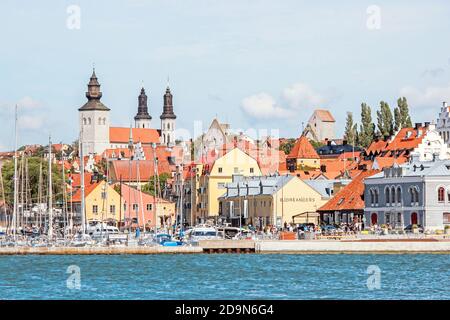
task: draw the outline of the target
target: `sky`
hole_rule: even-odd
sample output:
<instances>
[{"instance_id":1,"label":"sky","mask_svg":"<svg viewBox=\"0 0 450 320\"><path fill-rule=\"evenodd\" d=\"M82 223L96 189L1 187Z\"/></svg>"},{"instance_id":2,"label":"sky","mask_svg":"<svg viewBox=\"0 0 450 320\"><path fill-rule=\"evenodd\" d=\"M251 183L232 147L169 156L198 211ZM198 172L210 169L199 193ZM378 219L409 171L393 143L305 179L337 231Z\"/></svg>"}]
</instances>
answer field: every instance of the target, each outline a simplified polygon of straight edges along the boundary
<instances>
[{"instance_id":1,"label":"sky","mask_svg":"<svg viewBox=\"0 0 450 320\"><path fill-rule=\"evenodd\" d=\"M329 108L336 118L337 136L342 135L347 111L352 113L359 122L361 101L372 106L374 119L380 100L387 101L393 108L399 96L406 96L410 106L413 122L433 121L437 118L442 101L450 101L450 1L386 1L208 0L49 1L1 0L0 8L0 151L11 150L14 145L14 105L19 104L19 144L46 144L50 133L53 141L70 143L78 137L78 108L86 102L85 91L94 64L103 94L102 102L111 109L111 123L116 126L129 126L137 110L137 98L143 84L148 95L153 127L158 128L164 93L168 80L174 96L174 108L177 115L177 127L193 131L195 121L201 121L205 131L214 117L231 124L233 129L242 131L261 130L276 132L282 137L297 137L315 108Z\"/></svg>"}]
</instances>

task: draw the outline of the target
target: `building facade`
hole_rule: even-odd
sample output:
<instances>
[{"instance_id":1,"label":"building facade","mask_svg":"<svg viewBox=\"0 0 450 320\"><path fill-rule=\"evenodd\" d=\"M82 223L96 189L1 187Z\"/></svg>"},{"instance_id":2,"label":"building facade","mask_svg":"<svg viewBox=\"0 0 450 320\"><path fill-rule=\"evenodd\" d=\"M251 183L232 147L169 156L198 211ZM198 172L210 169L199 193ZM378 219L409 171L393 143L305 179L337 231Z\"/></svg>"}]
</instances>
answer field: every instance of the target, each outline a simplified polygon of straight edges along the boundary
<instances>
[{"instance_id":1,"label":"building facade","mask_svg":"<svg viewBox=\"0 0 450 320\"><path fill-rule=\"evenodd\" d=\"M219 207L218 198L223 194L226 183L232 182L232 175L255 176L261 176L262 173L257 161L238 148L235 148L230 151L210 164L204 165L202 174L199 178L199 186L197 190L198 194L197 211L198 214L196 218L196 222L203 222L209 219L217 219L219 215Z\"/></svg>"},{"instance_id":2,"label":"building facade","mask_svg":"<svg viewBox=\"0 0 450 320\"><path fill-rule=\"evenodd\" d=\"M401 229L409 225L420 225L429 231L443 230L446 225L450 223L450 160L438 160L437 155L433 161L420 161L414 158L408 163L385 168L379 173L365 179L365 212L366 226L386 224L394 228Z\"/></svg>"},{"instance_id":3,"label":"building facade","mask_svg":"<svg viewBox=\"0 0 450 320\"><path fill-rule=\"evenodd\" d=\"M289 175L278 175L272 176L250 177L246 178L240 175L235 175L231 183L226 184L225 189L225 193L219 198L220 216L225 220L229 221L235 226L248 224L261 228L268 226L274 226L281 227L286 223L293 223L295 218L304 215L316 216L317 209L321 206L329 199L331 195L325 195L314 188L315 184L309 184L295 176Z\"/></svg>"}]
</instances>

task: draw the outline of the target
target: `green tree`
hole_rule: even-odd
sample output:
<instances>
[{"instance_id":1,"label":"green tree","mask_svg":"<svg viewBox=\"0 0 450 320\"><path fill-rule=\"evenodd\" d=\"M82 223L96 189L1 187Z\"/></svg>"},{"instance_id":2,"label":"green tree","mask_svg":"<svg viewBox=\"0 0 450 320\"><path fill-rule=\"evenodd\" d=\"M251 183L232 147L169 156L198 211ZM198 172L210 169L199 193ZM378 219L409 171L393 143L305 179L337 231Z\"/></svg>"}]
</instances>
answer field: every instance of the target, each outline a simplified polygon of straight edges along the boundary
<instances>
[{"instance_id":1,"label":"green tree","mask_svg":"<svg viewBox=\"0 0 450 320\"><path fill-rule=\"evenodd\" d=\"M395 109L394 107L394 130L396 131L403 127L402 124L402 122L400 110L397 106Z\"/></svg>"},{"instance_id":2,"label":"green tree","mask_svg":"<svg viewBox=\"0 0 450 320\"><path fill-rule=\"evenodd\" d=\"M350 144L355 145L357 142L357 125L355 122L354 124L353 115L350 111L347 114L345 130L344 135L344 139Z\"/></svg>"},{"instance_id":3,"label":"green tree","mask_svg":"<svg viewBox=\"0 0 450 320\"><path fill-rule=\"evenodd\" d=\"M48 161L38 157L30 157L23 164L27 163L28 167L28 176L31 198L33 202L38 202L39 177L40 165L42 161L43 184L42 186L44 201L47 193L48 179ZM2 173L4 184L6 202L12 206L14 199L14 160L10 160L5 162L2 168ZM54 165L52 165L52 184L53 194L55 198L53 203L61 201L62 197L62 175L61 168ZM20 176L21 170L20 170L23 161L21 157L18 160L18 173ZM19 176L19 180L23 178Z\"/></svg>"},{"instance_id":4,"label":"green tree","mask_svg":"<svg viewBox=\"0 0 450 320\"><path fill-rule=\"evenodd\" d=\"M402 97L397 100L397 103L399 112L401 127L412 127L412 123L411 118L409 113L409 109L406 97Z\"/></svg>"},{"instance_id":5,"label":"green tree","mask_svg":"<svg viewBox=\"0 0 450 320\"><path fill-rule=\"evenodd\" d=\"M394 127L393 118L391 110L389 106L386 102L382 101L380 103L380 108L377 112L377 125L379 133L384 137L392 135L394 132Z\"/></svg>"},{"instance_id":6,"label":"green tree","mask_svg":"<svg viewBox=\"0 0 450 320\"><path fill-rule=\"evenodd\" d=\"M289 139L288 139L284 142L280 144L279 149L280 150L284 151L284 152L287 156L291 151L296 141L296 139L291 138Z\"/></svg>"},{"instance_id":7,"label":"green tree","mask_svg":"<svg viewBox=\"0 0 450 320\"><path fill-rule=\"evenodd\" d=\"M154 186L155 186L155 176L153 176L148 183L143 186L141 190L142 192L155 196L156 194ZM166 184L168 179L170 178L170 174L166 173L163 173L158 176L159 180L159 189L162 191L164 188Z\"/></svg>"},{"instance_id":8,"label":"green tree","mask_svg":"<svg viewBox=\"0 0 450 320\"><path fill-rule=\"evenodd\" d=\"M371 107L366 104L367 103L362 103L361 106L361 123L359 132L358 137L358 144L363 147L366 148L369 146L375 137L375 126L372 120Z\"/></svg>"}]
</instances>

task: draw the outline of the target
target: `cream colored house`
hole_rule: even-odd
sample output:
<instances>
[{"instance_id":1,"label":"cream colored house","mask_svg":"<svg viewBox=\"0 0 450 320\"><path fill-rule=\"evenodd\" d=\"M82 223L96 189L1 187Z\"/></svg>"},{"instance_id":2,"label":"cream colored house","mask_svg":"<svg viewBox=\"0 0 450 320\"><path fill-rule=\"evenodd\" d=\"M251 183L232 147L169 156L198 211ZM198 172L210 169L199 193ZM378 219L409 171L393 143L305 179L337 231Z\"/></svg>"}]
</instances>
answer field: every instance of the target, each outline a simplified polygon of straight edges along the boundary
<instances>
[{"instance_id":1,"label":"cream colored house","mask_svg":"<svg viewBox=\"0 0 450 320\"><path fill-rule=\"evenodd\" d=\"M313 216L317 209L327 202L332 195L331 191L333 187L329 187L330 192L328 195L320 190L317 185L311 185L292 175L286 175L282 176L270 176L250 178L245 178L236 176L232 183L227 184L224 195L219 198L221 215L235 225L239 224L239 218L242 218L242 225L249 224L259 227L270 225L276 225L280 228L285 222L288 223L294 222L294 218L309 213Z\"/></svg>"},{"instance_id":2,"label":"cream colored house","mask_svg":"<svg viewBox=\"0 0 450 320\"><path fill-rule=\"evenodd\" d=\"M197 209L196 222L201 222L210 219L216 219L219 215L219 204L218 199L225 191L225 184L232 182L233 175L252 176L262 176L261 170L256 160L238 148L235 148L216 160L210 165L204 165L202 174L199 179L199 186L197 190L198 195L197 204Z\"/></svg>"}]
</instances>

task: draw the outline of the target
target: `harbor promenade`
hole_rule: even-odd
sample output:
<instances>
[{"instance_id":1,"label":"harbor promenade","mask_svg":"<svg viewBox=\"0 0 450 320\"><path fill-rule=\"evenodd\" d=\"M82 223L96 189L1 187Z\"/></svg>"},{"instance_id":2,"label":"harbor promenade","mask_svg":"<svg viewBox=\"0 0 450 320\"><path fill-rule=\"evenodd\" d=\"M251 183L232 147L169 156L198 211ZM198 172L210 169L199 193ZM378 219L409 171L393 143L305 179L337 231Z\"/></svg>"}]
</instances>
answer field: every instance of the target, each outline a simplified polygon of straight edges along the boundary
<instances>
[{"instance_id":1,"label":"harbor promenade","mask_svg":"<svg viewBox=\"0 0 450 320\"><path fill-rule=\"evenodd\" d=\"M0 247L0 255L108 255L131 254L135 255L158 254L197 254L201 253L212 254L228 253L293 254L410 254L426 253L450 254L450 239L368 239L346 240L264 240L260 241L248 240L210 240L200 241L193 245L186 245L174 247L156 246L109 246L63 247L28 247L24 246L10 247Z\"/></svg>"}]
</instances>

